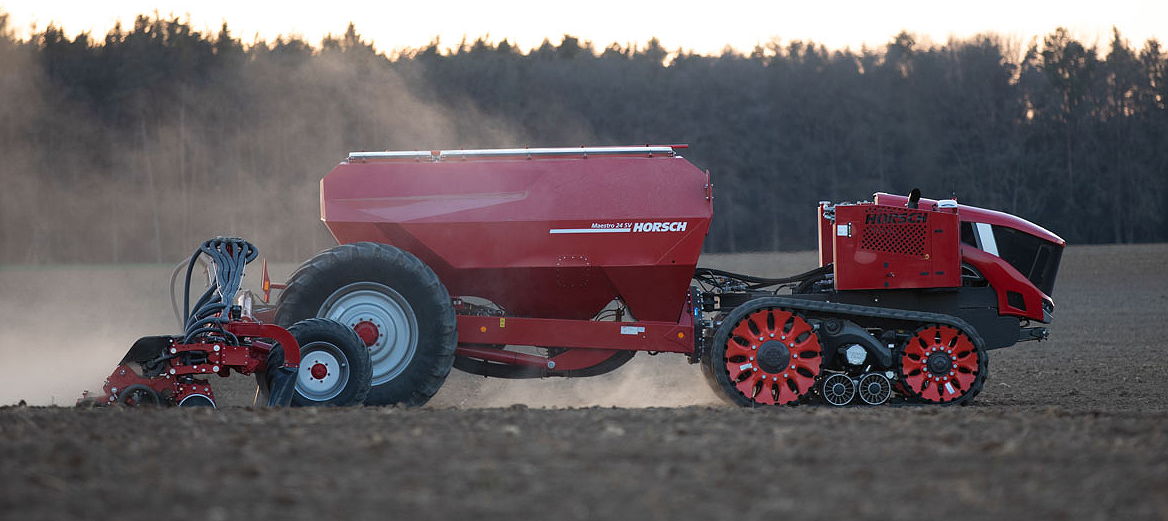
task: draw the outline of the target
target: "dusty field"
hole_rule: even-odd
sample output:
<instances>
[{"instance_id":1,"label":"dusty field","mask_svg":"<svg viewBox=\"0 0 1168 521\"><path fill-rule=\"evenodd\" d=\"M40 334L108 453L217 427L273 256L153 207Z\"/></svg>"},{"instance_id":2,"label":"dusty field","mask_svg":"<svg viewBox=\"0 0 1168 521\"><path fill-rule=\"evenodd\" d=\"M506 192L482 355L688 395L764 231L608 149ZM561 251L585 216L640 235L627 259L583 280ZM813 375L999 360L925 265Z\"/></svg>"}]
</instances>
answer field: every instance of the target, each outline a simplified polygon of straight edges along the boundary
<instances>
[{"instance_id":1,"label":"dusty field","mask_svg":"<svg viewBox=\"0 0 1168 521\"><path fill-rule=\"evenodd\" d=\"M229 407L216 411L141 411L14 407L0 408L0 519L288 518L469 519L559 518L572 519L776 518L967 519L989 518L1168 519L1168 355L1161 331L1168 322L1168 245L1074 247L1067 251L1055 296L1058 307L1051 341L992 351L988 387L971 407L787 408L757 412L721 406L682 358L641 356L614 374L594 379L505 382L455 375L431 405L425 409L269 410ZM82 388L95 388L134 337L173 329L164 282L169 270L155 267L89 269L0 269L0 403L69 404ZM810 254L711 256L704 264L774 275L796 272L814 264ZM250 403L250 382L234 377L221 386L221 402L235 406Z\"/></svg>"}]
</instances>

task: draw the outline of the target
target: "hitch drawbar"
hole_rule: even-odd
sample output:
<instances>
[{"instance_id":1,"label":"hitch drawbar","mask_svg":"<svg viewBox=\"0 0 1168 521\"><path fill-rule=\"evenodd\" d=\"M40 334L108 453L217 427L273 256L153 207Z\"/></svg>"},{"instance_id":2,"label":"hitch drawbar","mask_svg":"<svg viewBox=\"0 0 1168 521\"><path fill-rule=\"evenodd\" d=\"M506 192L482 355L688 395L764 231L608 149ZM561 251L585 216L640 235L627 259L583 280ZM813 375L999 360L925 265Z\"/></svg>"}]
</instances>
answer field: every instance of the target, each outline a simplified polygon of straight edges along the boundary
<instances>
[{"instance_id":1,"label":"hitch drawbar","mask_svg":"<svg viewBox=\"0 0 1168 521\"><path fill-rule=\"evenodd\" d=\"M1020 342L1027 341L1041 341L1049 339L1049 329L1045 327L1025 327L1020 329L1018 341Z\"/></svg>"}]
</instances>

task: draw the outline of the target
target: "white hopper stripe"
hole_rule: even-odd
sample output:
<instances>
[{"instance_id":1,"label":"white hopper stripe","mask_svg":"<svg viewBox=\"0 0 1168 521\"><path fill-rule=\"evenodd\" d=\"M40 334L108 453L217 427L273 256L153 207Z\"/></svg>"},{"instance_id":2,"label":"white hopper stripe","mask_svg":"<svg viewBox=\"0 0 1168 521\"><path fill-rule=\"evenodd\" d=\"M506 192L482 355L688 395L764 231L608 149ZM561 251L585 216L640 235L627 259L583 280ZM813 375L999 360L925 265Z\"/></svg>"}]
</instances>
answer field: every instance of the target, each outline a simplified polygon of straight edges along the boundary
<instances>
[{"instance_id":1,"label":"white hopper stripe","mask_svg":"<svg viewBox=\"0 0 1168 521\"><path fill-rule=\"evenodd\" d=\"M582 229L549 229L549 234L566 234L589 233L623 233L630 232L632 228L621 228L599 229L586 228Z\"/></svg>"}]
</instances>

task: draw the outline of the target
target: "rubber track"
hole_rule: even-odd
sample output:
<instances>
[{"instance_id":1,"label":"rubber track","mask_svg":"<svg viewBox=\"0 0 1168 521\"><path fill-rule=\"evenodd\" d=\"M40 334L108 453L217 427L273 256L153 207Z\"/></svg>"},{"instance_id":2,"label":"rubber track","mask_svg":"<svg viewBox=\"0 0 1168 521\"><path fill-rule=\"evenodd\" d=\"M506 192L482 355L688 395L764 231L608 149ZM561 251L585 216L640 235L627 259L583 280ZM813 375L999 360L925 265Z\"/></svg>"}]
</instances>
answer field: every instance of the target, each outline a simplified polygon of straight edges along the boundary
<instances>
[{"instance_id":1,"label":"rubber track","mask_svg":"<svg viewBox=\"0 0 1168 521\"><path fill-rule=\"evenodd\" d=\"M884 308L808 300L777 296L775 297L764 297L768 304L777 307L839 315L843 318L850 316L861 316L909 322L914 324L914 329L924 324L941 324L953 326L968 335L983 357L983 369L987 373L982 379L983 384L988 375L988 363L984 342L975 328L960 318L945 314ZM958 402L943 405L953 405L969 403L978 395L984 386L979 384ZM894 352L894 360L899 364Z\"/></svg>"}]
</instances>

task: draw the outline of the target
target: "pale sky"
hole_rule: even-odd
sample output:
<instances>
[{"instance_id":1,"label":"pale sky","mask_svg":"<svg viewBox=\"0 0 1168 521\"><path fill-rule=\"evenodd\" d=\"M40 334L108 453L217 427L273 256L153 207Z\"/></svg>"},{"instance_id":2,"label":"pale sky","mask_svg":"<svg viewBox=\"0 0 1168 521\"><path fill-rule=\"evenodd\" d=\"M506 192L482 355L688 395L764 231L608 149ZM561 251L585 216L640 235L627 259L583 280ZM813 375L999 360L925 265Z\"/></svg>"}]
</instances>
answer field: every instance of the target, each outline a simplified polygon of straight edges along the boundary
<instances>
[{"instance_id":1,"label":"pale sky","mask_svg":"<svg viewBox=\"0 0 1168 521\"><path fill-rule=\"evenodd\" d=\"M437 36L445 46L455 45L466 35L470 40L483 35L496 42L505 38L525 49L538 46L545 37L557 44L565 32L592 42L600 49L612 42L641 44L656 35L668 50L683 48L716 55L727 45L743 50L770 41L814 40L831 48L881 47L903 28L938 43L989 31L1008 36L1024 44L1063 25L1079 40L1106 46L1113 25L1137 48L1150 36L1168 43L1168 0L1022 0L908 1L800 0L767 1L723 0L652 2L597 0L581 2L478 0L424 0L365 2L350 0L327 0L299 7L297 2L202 0L106 0L102 1L0 0L0 9L10 14L10 27L23 37L34 23L40 30L52 21L71 35L87 30L100 38L119 20L128 27L137 13L187 16L197 30L216 31L225 19L234 34L248 44L258 37L271 41L279 34L297 34L316 45L326 33L342 34L351 20L363 36L383 52L423 46Z\"/></svg>"}]
</instances>

